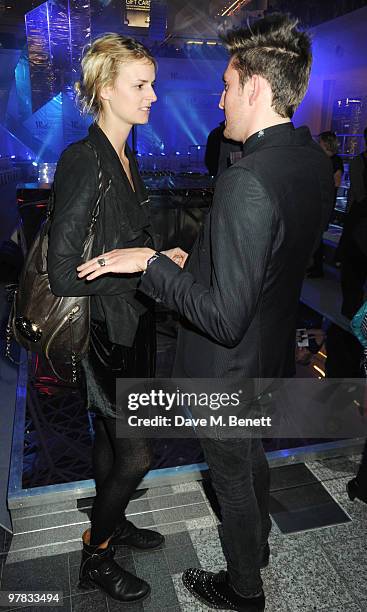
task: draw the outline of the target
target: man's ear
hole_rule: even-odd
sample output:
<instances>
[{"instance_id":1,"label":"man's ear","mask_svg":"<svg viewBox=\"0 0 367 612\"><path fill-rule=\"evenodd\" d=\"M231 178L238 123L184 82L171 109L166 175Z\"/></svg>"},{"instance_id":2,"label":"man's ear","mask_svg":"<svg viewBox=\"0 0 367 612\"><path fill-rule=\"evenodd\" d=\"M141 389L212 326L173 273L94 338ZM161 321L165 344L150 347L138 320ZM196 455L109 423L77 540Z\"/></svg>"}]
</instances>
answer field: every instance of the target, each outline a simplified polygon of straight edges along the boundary
<instances>
[{"instance_id":1,"label":"man's ear","mask_svg":"<svg viewBox=\"0 0 367 612\"><path fill-rule=\"evenodd\" d=\"M249 90L249 104L252 105L255 103L260 93L261 85L261 83L259 75L254 74L250 78L248 82Z\"/></svg>"}]
</instances>

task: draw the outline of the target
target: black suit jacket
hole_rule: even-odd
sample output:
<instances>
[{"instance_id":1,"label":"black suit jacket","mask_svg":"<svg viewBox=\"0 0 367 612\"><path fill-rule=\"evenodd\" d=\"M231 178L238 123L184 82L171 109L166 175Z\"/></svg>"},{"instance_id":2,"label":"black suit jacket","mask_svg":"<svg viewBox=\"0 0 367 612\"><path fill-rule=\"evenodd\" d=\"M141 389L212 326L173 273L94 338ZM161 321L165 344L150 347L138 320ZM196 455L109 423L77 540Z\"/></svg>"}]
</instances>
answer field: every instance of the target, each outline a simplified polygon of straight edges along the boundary
<instances>
[{"instance_id":1,"label":"black suit jacket","mask_svg":"<svg viewBox=\"0 0 367 612\"><path fill-rule=\"evenodd\" d=\"M271 127L251 136L244 145L244 158L221 175L217 184L212 207L202 228L184 271L163 255L150 265L139 286L142 291L177 311L185 318L185 324L179 333L174 373L176 377L278 377L294 375L294 363L296 318L301 288L306 268L315 245L319 239L334 202L334 185L330 161L312 138L307 127L296 128L291 123Z\"/></svg>"}]
</instances>

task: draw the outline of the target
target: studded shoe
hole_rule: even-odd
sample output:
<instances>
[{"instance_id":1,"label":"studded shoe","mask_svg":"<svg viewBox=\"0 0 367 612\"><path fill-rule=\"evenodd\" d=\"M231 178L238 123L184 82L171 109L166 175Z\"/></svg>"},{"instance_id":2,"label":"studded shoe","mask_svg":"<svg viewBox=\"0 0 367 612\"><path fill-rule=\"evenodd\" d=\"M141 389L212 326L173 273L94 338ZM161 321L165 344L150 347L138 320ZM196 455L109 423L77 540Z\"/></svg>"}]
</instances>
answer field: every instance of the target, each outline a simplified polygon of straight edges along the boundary
<instances>
[{"instance_id":1,"label":"studded shoe","mask_svg":"<svg viewBox=\"0 0 367 612\"><path fill-rule=\"evenodd\" d=\"M265 597L262 589L258 596L250 597L245 597L240 595L233 589L229 583L228 575L226 571L221 571L217 574L199 569L191 569L185 571L182 577L183 584L196 598L211 608L223 610L235 610L241 612L263 612L265 608Z\"/></svg>"},{"instance_id":2,"label":"studded shoe","mask_svg":"<svg viewBox=\"0 0 367 612\"><path fill-rule=\"evenodd\" d=\"M134 524L127 520L122 526L116 529L110 541L111 545L125 545L140 550L147 550L154 549L160 546L164 543L164 536L161 534L152 530L138 528Z\"/></svg>"}]
</instances>

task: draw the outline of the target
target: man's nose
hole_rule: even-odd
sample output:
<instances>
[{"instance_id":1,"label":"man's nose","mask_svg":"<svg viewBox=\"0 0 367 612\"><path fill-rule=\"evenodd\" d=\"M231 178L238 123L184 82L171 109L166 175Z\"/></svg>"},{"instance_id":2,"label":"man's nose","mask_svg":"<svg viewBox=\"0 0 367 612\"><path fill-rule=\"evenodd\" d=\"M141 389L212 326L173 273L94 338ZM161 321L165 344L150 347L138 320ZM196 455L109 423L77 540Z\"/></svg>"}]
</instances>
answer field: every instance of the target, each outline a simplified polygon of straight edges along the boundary
<instances>
[{"instance_id":1,"label":"man's nose","mask_svg":"<svg viewBox=\"0 0 367 612\"><path fill-rule=\"evenodd\" d=\"M223 90L221 96L219 103L219 108L222 110L224 110L224 104L225 94L225 90Z\"/></svg>"}]
</instances>

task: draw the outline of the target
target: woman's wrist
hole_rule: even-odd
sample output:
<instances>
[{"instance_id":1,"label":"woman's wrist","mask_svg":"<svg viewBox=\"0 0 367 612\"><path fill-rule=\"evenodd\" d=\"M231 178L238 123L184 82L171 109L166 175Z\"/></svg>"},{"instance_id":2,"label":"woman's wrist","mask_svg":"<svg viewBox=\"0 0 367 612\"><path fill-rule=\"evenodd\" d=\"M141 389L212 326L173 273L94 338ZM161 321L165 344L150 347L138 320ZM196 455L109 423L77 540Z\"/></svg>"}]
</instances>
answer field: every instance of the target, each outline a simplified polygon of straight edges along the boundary
<instances>
[{"instance_id":1,"label":"woman's wrist","mask_svg":"<svg viewBox=\"0 0 367 612\"><path fill-rule=\"evenodd\" d=\"M142 273L143 271L144 273L147 269L149 261L154 258L158 255L157 252L152 249L148 248L144 248L140 250L142 250L141 257L141 263L140 265Z\"/></svg>"}]
</instances>

